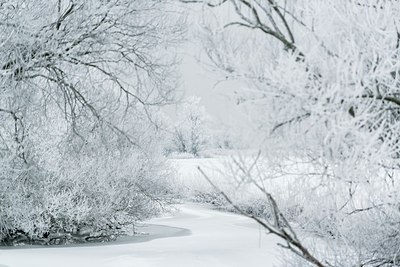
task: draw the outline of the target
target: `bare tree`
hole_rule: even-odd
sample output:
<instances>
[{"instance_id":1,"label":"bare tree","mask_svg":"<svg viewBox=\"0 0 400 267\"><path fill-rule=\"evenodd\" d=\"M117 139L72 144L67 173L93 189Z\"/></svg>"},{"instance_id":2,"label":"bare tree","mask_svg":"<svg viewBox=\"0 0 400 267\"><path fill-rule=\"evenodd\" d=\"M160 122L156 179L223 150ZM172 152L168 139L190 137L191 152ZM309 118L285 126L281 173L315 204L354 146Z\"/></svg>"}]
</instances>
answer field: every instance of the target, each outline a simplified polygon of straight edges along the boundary
<instances>
[{"instance_id":1,"label":"bare tree","mask_svg":"<svg viewBox=\"0 0 400 267\"><path fill-rule=\"evenodd\" d=\"M189 153L197 157L200 151L206 147L208 141L207 122L208 119L204 107L200 105L200 98L194 97L190 97L192 98L185 99L181 105L178 111L176 122L172 131L171 151L182 153Z\"/></svg>"},{"instance_id":2,"label":"bare tree","mask_svg":"<svg viewBox=\"0 0 400 267\"><path fill-rule=\"evenodd\" d=\"M58 0L44 1L18 0L0 2L0 218L0 241L17 242L21 236L26 241L38 240L46 243L70 241L68 235L89 228L89 234L120 232L122 226L155 214L167 200L168 185L166 179L168 172L159 153L160 134L155 124L157 107L174 101L175 77L174 73L175 57L168 49L172 48L182 36L184 21L175 8L170 7L168 1L84 0ZM53 241L51 237L55 233L64 236L63 240Z\"/></svg>"},{"instance_id":3,"label":"bare tree","mask_svg":"<svg viewBox=\"0 0 400 267\"><path fill-rule=\"evenodd\" d=\"M4 94L12 88L18 88L26 94L44 99L43 105L52 100L63 110L66 119L73 125L77 114L81 108L86 109L88 113L98 118L102 117L101 110L104 106L92 95L104 90L121 95L113 102L125 102L126 107L138 103L146 106L164 104L172 101L174 87L172 69L167 67L174 59L161 50L162 46L174 43L182 31L171 15L167 20L168 12L161 13L166 5L158 1L76 1L4 1L0 8L1 21L0 30L2 32L1 75L3 97L2 110L17 113L18 107L12 107Z\"/></svg>"},{"instance_id":4,"label":"bare tree","mask_svg":"<svg viewBox=\"0 0 400 267\"><path fill-rule=\"evenodd\" d=\"M242 101L258 112L260 129L265 132L265 148L270 156L271 172L264 175L264 180L296 174L298 181L308 181L311 188L305 188L303 218L304 231L322 234L336 255L330 264L336 266L398 266L399 232L392 227L400 216L397 210L399 199L393 196L398 189L399 121L399 66L398 62L400 37L397 20L400 10L395 1L302 1L223 0L219 1L183 1L188 2L202 2L204 6L204 45L209 58L228 79L242 80L249 86L240 91ZM319 250L310 252L317 258L328 256ZM302 165L302 170L292 167ZM257 177L248 181L257 181Z\"/></svg>"}]
</instances>

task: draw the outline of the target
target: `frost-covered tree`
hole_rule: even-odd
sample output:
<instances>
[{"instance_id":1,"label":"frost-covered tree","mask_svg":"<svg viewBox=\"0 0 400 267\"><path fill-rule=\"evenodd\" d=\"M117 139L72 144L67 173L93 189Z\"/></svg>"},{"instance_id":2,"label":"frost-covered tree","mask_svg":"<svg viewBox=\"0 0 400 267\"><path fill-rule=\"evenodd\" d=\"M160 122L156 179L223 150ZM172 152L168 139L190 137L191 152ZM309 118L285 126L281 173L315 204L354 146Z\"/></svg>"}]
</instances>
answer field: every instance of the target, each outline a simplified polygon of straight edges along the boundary
<instances>
[{"instance_id":1,"label":"frost-covered tree","mask_svg":"<svg viewBox=\"0 0 400 267\"><path fill-rule=\"evenodd\" d=\"M315 237L317 244L311 253L321 260L313 260L297 247L292 250L316 266L399 266L400 233L398 229L400 200L397 193L399 189L400 77L399 67L400 37L399 25L400 7L397 1L357 0L312 1L256 0L190 1L181 0L185 2L204 2L204 45L209 58L228 79L243 81L248 86L240 91L242 103L251 106L255 112L260 128L265 134L265 149L269 167L261 174L243 172L246 181L261 185L266 181L279 177L297 177L292 182L303 188L295 198L302 209L296 219L307 233ZM293 248L294 234L287 238L289 248Z\"/></svg>"},{"instance_id":2,"label":"frost-covered tree","mask_svg":"<svg viewBox=\"0 0 400 267\"><path fill-rule=\"evenodd\" d=\"M173 101L174 82L173 67L176 60L166 51L181 37L182 27L180 16L171 9L167 1L83 0L58 0L50 1L19 0L0 2L0 212L0 241L12 243L17 241L47 243L72 242L75 237L81 241L88 241L94 235L106 238L112 234L119 234L123 226L152 215L161 210L171 191L167 181L169 171L160 155L159 141L161 137L155 122L157 107Z\"/></svg>"},{"instance_id":3,"label":"frost-covered tree","mask_svg":"<svg viewBox=\"0 0 400 267\"><path fill-rule=\"evenodd\" d=\"M171 131L171 146L167 149L172 152L187 153L197 156L200 151L205 148L208 142L208 128L207 130L208 117L203 106L200 105L201 98L197 97L189 97L182 102L177 111L177 118L173 128Z\"/></svg>"}]
</instances>

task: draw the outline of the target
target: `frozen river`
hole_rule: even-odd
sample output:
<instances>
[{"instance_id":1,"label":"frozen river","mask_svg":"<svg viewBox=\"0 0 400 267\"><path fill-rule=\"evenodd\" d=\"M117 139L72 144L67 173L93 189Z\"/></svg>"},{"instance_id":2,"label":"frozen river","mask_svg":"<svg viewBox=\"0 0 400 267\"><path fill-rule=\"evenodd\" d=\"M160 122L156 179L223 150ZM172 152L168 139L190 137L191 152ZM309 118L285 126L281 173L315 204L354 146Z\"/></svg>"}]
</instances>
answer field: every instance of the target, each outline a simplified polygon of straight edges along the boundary
<instances>
[{"instance_id":1,"label":"frozen river","mask_svg":"<svg viewBox=\"0 0 400 267\"><path fill-rule=\"evenodd\" d=\"M75 247L25 248L0 249L0 267L75 267L79 266L108 267L175 266L193 267L198 266L244 266L248 267L255 266L271 267L279 263L279 252L276 245L277 239L264 233L257 224L249 219L239 215L217 211L206 205L188 204L181 204L177 212L167 217L152 219L137 229L141 232L149 233L146 235L125 239L115 242L96 246L88 245Z\"/></svg>"}]
</instances>

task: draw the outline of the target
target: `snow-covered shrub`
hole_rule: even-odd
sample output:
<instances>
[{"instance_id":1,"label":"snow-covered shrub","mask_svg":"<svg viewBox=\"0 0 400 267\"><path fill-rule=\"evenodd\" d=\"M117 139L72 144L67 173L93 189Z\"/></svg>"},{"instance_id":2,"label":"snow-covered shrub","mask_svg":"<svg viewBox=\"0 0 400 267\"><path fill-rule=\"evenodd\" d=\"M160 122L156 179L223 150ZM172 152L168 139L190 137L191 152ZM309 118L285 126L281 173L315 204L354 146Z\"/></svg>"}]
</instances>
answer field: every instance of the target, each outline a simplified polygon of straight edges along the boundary
<instances>
[{"instance_id":1,"label":"snow-covered shrub","mask_svg":"<svg viewBox=\"0 0 400 267\"><path fill-rule=\"evenodd\" d=\"M168 184L169 170L161 155L160 141L162 137L158 127L158 106L174 101L175 78L172 74L175 63L174 57L162 52L179 40L182 32L180 17L165 11L169 8L168 3L161 1L105 1L89 0L67 1L7 0L0 4L0 71L0 241L6 243L30 242L51 243L86 241L93 239L108 239L123 232L123 227L159 212L170 197L172 187Z\"/></svg>"},{"instance_id":2,"label":"snow-covered shrub","mask_svg":"<svg viewBox=\"0 0 400 267\"><path fill-rule=\"evenodd\" d=\"M169 131L171 132L170 137L170 141L167 145L166 151L168 155L174 152L183 154L188 153L198 157L200 151L206 148L209 142L209 135L207 127L209 118L205 111L204 107L200 105L200 98L192 96L192 97L185 99L178 108L176 121Z\"/></svg>"},{"instance_id":3,"label":"snow-covered shrub","mask_svg":"<svg viewBox=\"0 0 400 267\"><path fill-rule=\"evenodd\" d=\"M27 153L27 165L20 159L11 160L6 157L2 157L0 184L0 240L5 243L22 242L52 243L65 242L83 242L102 237L107 240L109 236L123 234L127 226L132 226L138 221L155 215L162 211L174 194L171 178L171 170L161 155L161 149L156 140L160 138L148 128L142 129L149 122L136 120L133 129L126 129L125 134L135 130L137 139L143 147L135 147L122 135L115 135L107 128L99 128L90 133L85 133L85 140L62 132L57 135L50 135L57 128L52 125L42 125L42 130L29 137L31 142L29 154Z\"/></svg>"},{"instance_id":4,"label":"snow-covered shrub","mask_svg":"<svg viewBox=\"0 0 400 267\"><path fill-rule=\"evenodd\" d=\"M283 181L289 178L299 193L291 202L298 203L300 213L295 212L296 225L304 232L322 242L323 246L310 246L306 238L297 239L295 233L286 239L292 246L287 247L316 266L399 266L399 252L398 224L400 220L398 192L399 188L400 122L399 118L400 98L400 81L399 60L400 44L398 18L400 14L398 1L361 1L334 0L326 1L222 1L218 4L205 0L208 4L203 18L211 18L205 23L203 40L210 60L226 79L246 84L236 92L242 99L241 104L251 109L263 143L262 147L265 154L271 154L268 159L270 168L256 173L247 171L255 166L245 162L241 176L242 182L252 184L272 195L283 209L290 204L290 194L265 185L274 180ZM231 16L215 16L220 11L235 13ZM275 224L282 234L288 226ZM305 245L299 249L301 242Z\"/></svg>"}]
</instances>

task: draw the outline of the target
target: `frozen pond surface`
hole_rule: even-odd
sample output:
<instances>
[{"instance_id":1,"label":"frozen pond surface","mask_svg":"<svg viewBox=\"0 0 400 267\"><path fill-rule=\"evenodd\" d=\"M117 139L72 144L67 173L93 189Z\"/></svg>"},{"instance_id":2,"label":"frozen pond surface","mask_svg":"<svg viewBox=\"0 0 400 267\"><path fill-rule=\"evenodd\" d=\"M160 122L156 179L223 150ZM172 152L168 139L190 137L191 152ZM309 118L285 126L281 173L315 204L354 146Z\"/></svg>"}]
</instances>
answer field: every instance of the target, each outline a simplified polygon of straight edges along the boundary
<instances>
[{"instance_id":1,"label":"frozen pond surface","mask_svg":"<svg viewBox=\"0 0 400 267\"><path fill-rule=\"evenodd\" d=\"M276 245L277 239L264 233L257 224L249 219L239 215L217 211L206 205L190 204L181 204L177 213L167 217L152 219L138 229L149 234L131 238L125 238L116 242L99 245L88 245L72 247L30 248L24 248L0 249L0 267L70 267L81 266L106 267L176 266L186 266L190 267L197 266L259 266L272 267L279 263L279 252Z\"/></svg>"}]
</instances>

